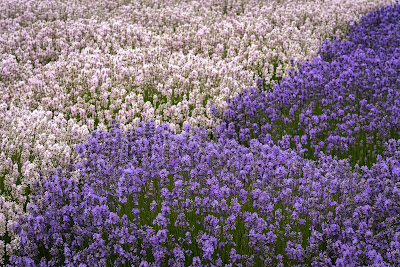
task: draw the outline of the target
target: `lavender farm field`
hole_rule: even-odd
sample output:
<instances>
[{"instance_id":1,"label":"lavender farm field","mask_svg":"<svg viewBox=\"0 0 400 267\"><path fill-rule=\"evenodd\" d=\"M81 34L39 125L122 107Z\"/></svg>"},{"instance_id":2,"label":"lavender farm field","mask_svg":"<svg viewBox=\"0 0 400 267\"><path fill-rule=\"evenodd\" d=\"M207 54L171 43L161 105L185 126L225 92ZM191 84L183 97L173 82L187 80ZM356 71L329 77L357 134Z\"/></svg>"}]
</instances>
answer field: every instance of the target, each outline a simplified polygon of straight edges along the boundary
<instances>
[{"instance_id":1,"label":"lavender farm field","mask_svg":"<svg viewBox=\"0 0 400 267\"><path fill-rule=\"evenodd\" d=\"M71 1L3 0L0 6L0 266L400 266L400 6L398 2L377 0L329 1L164 1Z\"/></svg>"}]
</instances>

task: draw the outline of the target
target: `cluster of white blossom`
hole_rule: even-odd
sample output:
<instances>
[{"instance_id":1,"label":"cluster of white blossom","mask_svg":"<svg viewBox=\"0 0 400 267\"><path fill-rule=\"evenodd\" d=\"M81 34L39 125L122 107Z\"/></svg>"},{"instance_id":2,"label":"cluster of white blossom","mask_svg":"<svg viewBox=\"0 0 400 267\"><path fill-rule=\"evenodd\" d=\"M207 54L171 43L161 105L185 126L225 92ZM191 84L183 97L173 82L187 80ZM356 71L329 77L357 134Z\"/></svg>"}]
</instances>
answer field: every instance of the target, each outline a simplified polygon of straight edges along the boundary
<instances>
[{"instance_id":1,"label":"cluster of white blossom","mask_svg":"<svg viewBox=\"0 0 400 267\"><path fill-rule=\"evenodd\" d=\"M76 156L74 145L84 141L88 133L96 129L105 129L114 117L125 129L135 126L138 121L148 119L169 123L179 133L184 122L205 127L215 126L208 108L213 104L223 110L226 98L235 96L245 88L254 85L256 77L261 76L268 88L285 76L291 67L290 58L300 62L315 57L322 41L332 35L344 38L350 21L358 21L362 15L382 5L394 2L387 0L314 0L310 1L212 0L187 1L177 0L141 0L137 1L119 0L94 1L90 0L5 0L0 2L0 217L0 265L5 253L12 253L19 242L13 237L12 226L18 216L23 213L27 201L26 190L30 182L39 178L38 169L45 175L56 166L67 166ZM6 234L13 240L8 245L2 240Z\"/></svg>"},{"instance_id":2,"label":"cluster of white blossom","mask_svg":"<svg viewBox=\"0 0 400 267\"><path fill-rule=\"evenodd\" d=\"M256 77L261 76L269 87L291 68L290 61L291 57L300 62L314 57L322 40L334 34L344 38L349 23L374 8L391 1L352 0L342 1L258 1L237 1L134 1L134 3L109 1L102 5L85 2L61 3L52 0L46 5L39 1L22 2L13 9L10 3L4 7L11 11L3 11L2 31L0 42L1 54L0 90L4 102L31 109L41 106L45 109L75 117L91 129L110 120L113 116L124 124L132 122L137 118L144 119L153 118L159 121L169 121L179 132L183 122L210 127L214 124L207 111L212 103L223 109L226 97L231 97L253 84Z\"/></svg>"}]
</instances>

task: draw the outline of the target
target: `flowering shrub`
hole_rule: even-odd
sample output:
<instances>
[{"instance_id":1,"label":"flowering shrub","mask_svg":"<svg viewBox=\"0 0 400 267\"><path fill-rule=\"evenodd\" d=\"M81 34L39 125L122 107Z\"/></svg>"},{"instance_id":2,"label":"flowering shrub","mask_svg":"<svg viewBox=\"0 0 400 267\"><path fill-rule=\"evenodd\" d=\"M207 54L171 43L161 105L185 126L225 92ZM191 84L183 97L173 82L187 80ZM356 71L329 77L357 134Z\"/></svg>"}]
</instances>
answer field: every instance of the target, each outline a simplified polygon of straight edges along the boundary
<instances>
[{"instance_id":1,"label":"flowering shrub","mask_svg":"<svg viewBox=\"0 0 400 267\"><path fill-rule=\"evenodd\" d=\"M224 112L222 123L216 134L229 136L246 144L253 138L261 140L269 136L283 147L296 149L310 159L316 159L320 151L343 159L349 158L353 164L372 166L377 156L383 154L383 143L392 138L398 139L400 131L400 90L400 57L400 5L391 5L364 16L360 23L351 27L348 40L344 41L336 40L332 43L324 42L319 51L321 56L300 66L298 72L291 72L289 78L284 78L279 85L275 85L272 92L260 91L262 81L259 80L257 89L252 88L235 97ZM219 112L214 107L214 114Z\"/></svg>"},{"instance_id":2,"label":"flowering shrub","mask_svg":"<svg viewBox=\"0 0 400 267\"><path fill-rule=\"evenodd\" d=\"M358 21L366 12L393 1L387 0L358 0L324 1L275 1L243 0L231 2L214 0L190 1L121 1L69 1L47 0L43 1L7 0L0 4L0 95L3 103L16 105L25 109L33 110L40 106L56 114L63 113L67 119L73 118L93 129L105 129L112 119L117 119L126 127L135 126L140 119L156 119L159 123L167 122L179 132L184 122L209 128L216 125L208 111L211 104L224 109L226 98L236 95L253 84L256 76L262 76L266 85L271 85L280 80L290 68L290 57L302 61L316 56L320 42L334 34L345 38L350 20Z\"/></svg>"},{"instance_id":3,"label":"flowering shrub","mask_svg":"<svg viewBox=\"0 0 400 267\"><path fill-rule=\"evenodd\" d=\"M209 142L205 130L198 128L193 133L173 134L166 125L157 126L150 121L125 134L117 127L108 132L94 132L86 143L76 147L83 160L67 170L58 169L48 180L35 184L28 216L22 216L15 229L21 239L21 256L11 256L12 263L18 266L40 264L74 266L81 264L92 266L120 265L161 266L169 265L184 266L222 266L222 262L238 266L283 265L303 264L351 266L374 264L396 264L400 259L399 249L400 241L400 192L399 157L381 158L373 168L352 171L348 162L324 156L317 162L302 159L293 151L281 149L271 143L265 145L253 139L248 148L230 139L220 139L216 142Z\"/></svg>"},{"instance_id":4,"label":"flowering shrub","mask_svg":"<svg viewBox=\"0 0 400 267\"><path fill-rule=\"evenodd\" d=\"M44 182L44 189L37 185L33 191L31 214L16 227L21 238L22 258L13 257L13 263L24 265L33 260L50 259L48 263L77 265L83 263L93 266L108 263L114 265L121 263L142 264L155 261L161 267L164 263L181 265L190 262L215 263L232 258L232 262L242 257L232 249L250 257L252 249L242 237L245 233L243 222L239 220L241 206L248 206L249 189L254 186L259 173L269 180L279 182L295 169L289 170L288 166L298 158L293 152L281 152L278 148L255 143L251 150L228 140L223 140L219 143L209 142L206 131L198 129L192 134L173 135L166 125L156 127L152 123L147 123L124 135L118 128L107 133L97 132L93 133L87 143L76 148L85 160L75 166L80 171L78 182L71 178L74 167L64 175L60 171ZM269 233L272 246L276 237L273 231L261 228L257 231ZM278 159L268 165L269 170L261 168L269 157ZM251 228L254 223L250 219L247 226ZM53 250L44 254L46 247ZM257 162L258 170L253 168ZM259 208L265 209L259 202Z\"/></svg>"},{"instance_id":5,"label":"flowering shrub","mask_svg":"<svg viewBox=\"0 0 400 267\"><path fill-rule=\"evenodd\" d=\"M71 160L75 160L78 156L71 148L72 144L76 144L84 141L89 132L85 124L80 126L76 124L76 120L71 119L67 120L62 113L54 117L51 112L40 109L32 111L19 108L13 106L9 107L4 103L0 105L0 134L1 138L0 143L0 216L1 220L0 231L0 265L6 252L8 256L19 250L19 239L15 234L13 230L14 225L17 221L19 216L23 214L27 203L30 189L30 183L40 178L38 168L45 177L57 166L66 167L69 165Z\"/></svg>"},{"instance_id":6,"label":"flowering shrub","mask_svg":"<svg viewBox=\"0 0 400 267\"><path fill-rule=\"evenodd\" d=\"M255 0L227 1L122 1L114 1L5 0L0 3L0 216L4 221L4 230L0 230L0 264L18 249L19 238L12 229L18 217L26 211L30 182L47 177L52 169L58 166L65 168L78 157L73 146L85 141L90 131L108 129L111 119L117 119L124 130L134 128L140 120L155 119L157 123L168 122L170 127L180 133L183 122L211 129L219 123L212 118L209 107L213 104L222 111L226 106L225 99L236 95L253 83L256 76L262 76L265 89L287 76L287 70L291 69L289 58L295 58L301 62L316 55L321 41L335 34L345 38L349 20L357 21L369 11L383 4L390 4L392 0L354 0L328 1L261 1Z\"/></svg>"},{"instance_id":7,"label":"flowering shrub","mask_svg":"<svg viewBox=\"0 0 400 267\"><path fill-rule=\"evenodd\" d=\"M0 265L32 266L77 265L201 266L304 265L327 266L394 265L399 262L399 84L399 4L388 6L370 14L357 23L364 14L390 0L312 1L260 1L256 0L226 1L57 1L4 0L0 5ZM319 43L333 35L343 38L349 35L348 41L334 40ZM121 122L118 126L109 124L115 119ZM313 62L304 61L319 54ZM347 34L349 21L354 24ZM242 91L253 83L253 89Z\"/></svg>"}]
</instances>

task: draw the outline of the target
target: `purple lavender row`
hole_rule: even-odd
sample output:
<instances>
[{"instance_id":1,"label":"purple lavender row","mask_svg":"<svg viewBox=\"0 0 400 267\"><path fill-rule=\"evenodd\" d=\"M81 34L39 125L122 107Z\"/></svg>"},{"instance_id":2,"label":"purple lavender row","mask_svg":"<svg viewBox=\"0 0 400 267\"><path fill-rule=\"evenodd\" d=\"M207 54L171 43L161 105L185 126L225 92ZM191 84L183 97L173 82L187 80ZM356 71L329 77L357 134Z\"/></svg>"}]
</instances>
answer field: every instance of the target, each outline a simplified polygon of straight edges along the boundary
<instances>
[{"instance_id":1,"label":"purple lavender row","mask_svg":"<svg viewBox=\"0 0 400 267\"><path fill-rule=\"evenodd\" d=\"M271 143L263 144L254 139L247 148L234 140L221 138L216 142L209 141L205 130L200 128L176 136L166 125L156 126L151 121L125 134L117 126L109 132L94 132L86 143L76 147L83 161L66 170L58 169L48 180L34 184L29 216L22 217L15 229L21 239L20 256L11 256L11 263L16 266L248 266L334 266L393 266L400 262L400 155L400 142L391 141L388 157L382 158L370 169L365 167L352 170L348 162L323 155L317 162L304 159L291 150L283 150Z\"/></svg>"},{"instance_id":2,"label":"purple lavender row","mask_svg":"<svg viewBox=\"0 0 400 267\"><path fill-rule=\"evenodd\" d=\"M399 139L400 126L400 5L392 5L371 13L364 17L360 23L351 27L347 41L336 40L332 43L325 41L319 51L320 56L300 66L298 72L291 72L289 77L282 80L281 84L275 85L272 92L262 92L262 80L258 80L258 88L246 90L230 102L222 117L214 107L214 111L223 121L216 132L217 136L225 135L247 145L252 138L260 140L271 138L283 148L292 148L310 159L316 159L321 151L341 159L348 159L354 164L371 166L376 160L376 156L383 153L383 143L392 138Z\"/></svg>"}]
</instances>

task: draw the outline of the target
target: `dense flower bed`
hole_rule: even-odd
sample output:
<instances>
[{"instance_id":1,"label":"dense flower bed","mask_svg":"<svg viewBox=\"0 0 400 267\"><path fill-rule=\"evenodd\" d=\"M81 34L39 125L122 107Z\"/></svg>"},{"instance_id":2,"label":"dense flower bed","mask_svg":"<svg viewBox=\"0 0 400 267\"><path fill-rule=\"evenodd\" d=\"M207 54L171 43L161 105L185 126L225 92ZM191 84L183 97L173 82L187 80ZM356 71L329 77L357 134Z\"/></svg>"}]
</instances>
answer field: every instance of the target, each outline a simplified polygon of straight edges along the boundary
<instances>
[{"instance_id":1,"label":"dense flower bed","mask_svg":"<svg viewBox=\"0 0 400 267\"><path fill-rule=\"evenodd\" d=\"M206 131L200 128L177 135L171 132L167 125L157 126L150 121L125 134L117 126L108 132L93 132L87 143L76 147L83 161L64 170L60 168L44 182L34 184L29 216L21 218L15 229L21 239L21 256L12 256L13 265L28 266L35 264L77 266L82 263L91 266L117 266L122 264L146 266L223 266L283 266L308 263L314 266L350 266L395 264L400 261L400 173L399 143L391 143L391 155L384 159L379 156L378 163L371 168L352 169L347 161L334 159L330 156L321 156L317 162L304 159L291 150L283 150L271 142L263 144L255 139L246 147L231 139L222 138L210 143Z\"/></svg>"},{"instance_id":2,"label":"dense flower bed","mask_svg":"<svg viewBox=\"0 0 400 267\"><path fill-rule=\"evenodd\" d=\"M338 266L396 266L400 261L400 102L400 4L394 4L370 13L357 23L362 14L388 1L320 1L296 1L263 3L259 1L237 1L233 4L220 1L183 2L179 1L83 1L71 3L67 1L13 1L0 2L0 137L0 264L9 263L13 266L240 266L285 266L289 265ZM320 42L333 34L338 35L330 41ZM347 35L347 25L350 20L354 20ZM253 83L253 89L241 91ZM304 61L317 55L313 61Z\"/></svg>"},{"instance_id":3,"label":"dense flower bed","mask_svg":"<svg viewBox=\"0 0 400 267\"><path fill-rule=\"evenodd\" d=\"M155 119L158 125L164 120L179 133L184 122L210 129L220 123L212 119L209 107L213 104L220 109L226 107L225 98L237 95L252 84L257 75L264 79L264 90L287 75L291 58L302 61L315 55L322 40L335 34L342 37L346 37L348 21L358 21L360 17L378 6L393 2L388 0L317 1L265 1L245 0L228 2L207 0L201 1L70 1L48 0L43 1L5 0L0 3L0 215L0 264L19 249L19 238L13 230L18 217L26 211L30 182L49 175L56 166L66 167L78 158L74 145L85 141L89 133L97 129L106 130L111 119L117 119L124 130L134 128L141 119Z\"/></svg>"},{"instance_id":4,"label":"dense flower bed","mask_svg":"<svg viewBox=\"0 0 400 267\"><path fill-rule=\"evenodd\" d=\"M214 114L218 117L223 113L222 123L215 133L217 135L225 135L247 145L252 138L262 139L271 138L285 148L293 148L310 159L316 159L320 151L343 159L347 158L354 164L371 166L375 161L377 155L381 155L384 150L383 144L390 139L398 139L400 134L400 15L397 6L383 9L369 14L363 18L361 23L351 28L348 39L344 41L336 40L332 43L325 41L319 51L319 57L302 65L298 72L290 72L290 77L284 78L280 84L275 85L272 92L263 92L261 78L256 89L252 88L235 97L224 112L220 112L213 107Z\"/></svg>"}]
</instances>

